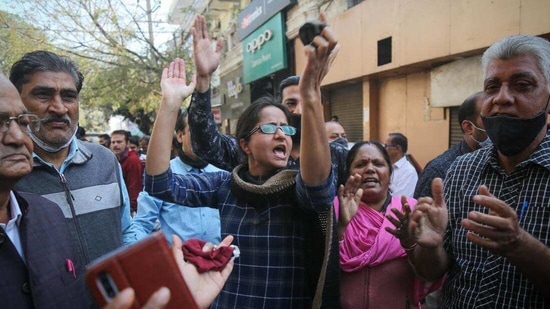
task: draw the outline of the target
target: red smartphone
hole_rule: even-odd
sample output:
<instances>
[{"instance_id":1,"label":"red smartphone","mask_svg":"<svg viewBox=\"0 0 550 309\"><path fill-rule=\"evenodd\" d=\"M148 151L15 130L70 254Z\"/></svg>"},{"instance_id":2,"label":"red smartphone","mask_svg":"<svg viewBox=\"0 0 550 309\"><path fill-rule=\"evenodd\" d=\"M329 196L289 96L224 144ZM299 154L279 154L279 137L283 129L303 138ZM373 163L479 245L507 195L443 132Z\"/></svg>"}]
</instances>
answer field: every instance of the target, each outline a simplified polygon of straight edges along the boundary
<instances>
[{"instance_id":1,"label":"red smartphone","mask_svg":"<svg viewBox=\"0 0 550 309\"><path fill-rule=\"evenodd\" d=\"M141 308L153 293L163 286L170 288L171 296L167 308L183 308L198 309L193 297L182 276L164 235L160 232L157 232L129 246L118 249L93 261L86 269L86 282L98 305L103 307L121 291L128 287L133 287L136 297L131 308Z\"/></svg>"}]
</instances>

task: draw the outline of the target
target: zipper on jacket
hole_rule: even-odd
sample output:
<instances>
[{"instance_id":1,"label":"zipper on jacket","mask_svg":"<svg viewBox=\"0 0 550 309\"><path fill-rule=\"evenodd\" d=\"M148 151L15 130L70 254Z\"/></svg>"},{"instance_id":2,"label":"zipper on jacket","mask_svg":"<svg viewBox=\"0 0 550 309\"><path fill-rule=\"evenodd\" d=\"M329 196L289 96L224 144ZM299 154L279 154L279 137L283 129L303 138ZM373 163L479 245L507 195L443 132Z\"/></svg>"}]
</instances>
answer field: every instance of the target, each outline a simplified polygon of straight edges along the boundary
<instances>
[{"instance_id":1,"label":"zipper on jacket","mask_svg":"<svg viewBox=\"0 0 550 309\"><path fill-rule=\"evenodd\" d=\"M89 263L88 253L84 245L82 231L77 218L75 209L74 204L75 199L67 185L67 181L63 173L59 173L61 183L65 193L67 201L70 207L71 213L73 217L73 222L78 235L78 239L85 261L85 265Z\"/></svg>"}]
</instances>

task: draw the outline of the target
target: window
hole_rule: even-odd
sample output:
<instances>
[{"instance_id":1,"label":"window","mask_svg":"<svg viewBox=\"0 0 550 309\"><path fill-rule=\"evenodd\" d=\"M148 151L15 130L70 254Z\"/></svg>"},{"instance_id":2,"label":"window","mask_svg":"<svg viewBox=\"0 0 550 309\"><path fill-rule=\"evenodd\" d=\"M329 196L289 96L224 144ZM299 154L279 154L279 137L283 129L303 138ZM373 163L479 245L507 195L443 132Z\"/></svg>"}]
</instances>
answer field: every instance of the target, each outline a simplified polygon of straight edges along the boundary
<instances>
[{"instance_id":1,"label":"window","mask_svg":"<svg viewBox=\"0 0 550 309\"><path fill-rule=\"evenodd\" d=\"M381 66L385 64L391 63L392 59L392 37L389 37L378 41L377 46L378 44L378 66Z\"/></svg>"}]
</instances>

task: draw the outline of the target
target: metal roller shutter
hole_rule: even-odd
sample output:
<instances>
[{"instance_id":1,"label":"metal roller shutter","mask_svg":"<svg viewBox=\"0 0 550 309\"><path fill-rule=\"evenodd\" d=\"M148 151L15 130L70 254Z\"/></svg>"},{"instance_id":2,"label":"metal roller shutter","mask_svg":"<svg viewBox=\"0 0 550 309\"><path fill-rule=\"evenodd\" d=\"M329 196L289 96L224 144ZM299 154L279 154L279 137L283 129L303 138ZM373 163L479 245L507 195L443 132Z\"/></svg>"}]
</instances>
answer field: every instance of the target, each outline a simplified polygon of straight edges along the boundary
<instances>
[{"instance_id":1,"label":"metal roller shutter","mask_svg":"<svg viewBox=\"0 0 550 309\"><path fill-rule=\"evenodd\" d=\"M330 105L329 109L330 111L330 115L326 115L326 119L330 120L330 116L337 115L341 124L344 128L347 134L348 140L351 142L363 141L363 120L362 85L359 83L344 87L339 87L331 90L329 95Z\"/></svg>"},{"instance_id":2,"label":"metal roller shutter","mask_svg":"<svg viewBox=\"0 0 550 309\"><path fill-rule=\"evenodd\" d=\"M449 129L450 134L449 139L449 148L454 145L460 142L463 138L463 133L461 128L458 123L458 113L459 107L451 107L449 108L450 112L450 121L449 125L450 131Z\"/></svg>"}]
</instances>

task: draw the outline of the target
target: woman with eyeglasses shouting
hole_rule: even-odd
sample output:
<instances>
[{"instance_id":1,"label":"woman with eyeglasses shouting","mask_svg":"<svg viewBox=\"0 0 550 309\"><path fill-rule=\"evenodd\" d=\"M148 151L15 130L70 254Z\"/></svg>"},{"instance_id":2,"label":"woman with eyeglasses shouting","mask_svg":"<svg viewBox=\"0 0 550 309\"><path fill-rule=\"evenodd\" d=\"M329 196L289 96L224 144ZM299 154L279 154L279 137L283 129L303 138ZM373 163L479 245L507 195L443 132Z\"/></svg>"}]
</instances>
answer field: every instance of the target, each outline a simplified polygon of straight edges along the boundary
<instances>
[{"instance_id":1,"label":"woman with eyeglasses shouting","mask_svg":"<svg viewBox=\"0 0 550 309\"><path fill-rule=\"evenodd\" d=\"M320 85L338 50L337 41L331 28L327 26L314 40L315 44L304 46L306 62L299 86L303 101L301 161L300 171L286 169L292 145L291 137L297 130L289 124L289 111L285 106L265 97L254 102L244 111L238 121L236 135L240 149L245 155L245 160L231 172L222 171L213 173L180 175L173 174L169 168L170 150L173 129L181 102L192 93L195 85L195 76L187 83L184 60L176 59L163 73L161 82L162 100L151 136L146 167L145 190L153 196L184 205L210 205L220 210L222 238L232 234L241 253L231 274L212 308L293 308L322 307L337 308L339 303L338 290L338 269L327 274L324 265L329 259L331 228L333 215L332 202L335 192L328 142L325 130ZM194 37L205 32L199 15L193 30Z\"/></svg>"}]
</instances>

